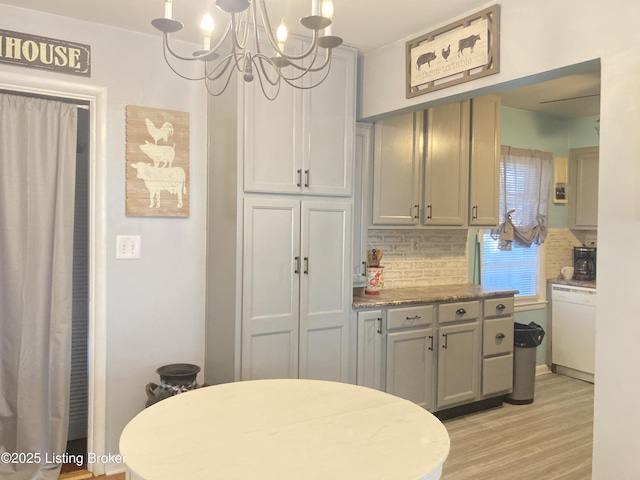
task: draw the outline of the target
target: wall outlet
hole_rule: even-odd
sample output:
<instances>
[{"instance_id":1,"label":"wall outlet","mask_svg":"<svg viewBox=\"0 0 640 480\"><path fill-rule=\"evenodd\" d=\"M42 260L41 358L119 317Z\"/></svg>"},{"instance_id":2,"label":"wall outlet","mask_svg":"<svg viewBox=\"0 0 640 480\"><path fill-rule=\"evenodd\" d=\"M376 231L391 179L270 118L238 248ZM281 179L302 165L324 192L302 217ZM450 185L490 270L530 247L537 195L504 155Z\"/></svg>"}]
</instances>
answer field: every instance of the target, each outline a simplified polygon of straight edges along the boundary
<instances>
[{"instance_id":1,"label":"wall outlet","mask_svg":"<svg viewBox=\"0 0 640 480\"><path fill-rule=\"evenodd\" d=\"M585 236L585 246L588 247L597 247L597 234L595 233L586 233Z\"/></svg>"},{"instance_id":2,"label":"wall outlet","mask_svg":"<svg viewBox=\"0 0 640 480\"><path fill-rule=\"evenodd\" d=\"M141 256L140 249L141 251L141 237L138 235L117 235L116 256L117 259L139 259Z\"/></svg>"},{"instance_id":3,"label":"wall outlet","mask_svg":"<svg viewBox=\"0 0 640 480\"><path fill-rule=\"evenodd\" d=\"M419 237L414 237L412 238L411 239L411 251L413 252L417 252L419 249Z\"/></svg>"}]
</instances>

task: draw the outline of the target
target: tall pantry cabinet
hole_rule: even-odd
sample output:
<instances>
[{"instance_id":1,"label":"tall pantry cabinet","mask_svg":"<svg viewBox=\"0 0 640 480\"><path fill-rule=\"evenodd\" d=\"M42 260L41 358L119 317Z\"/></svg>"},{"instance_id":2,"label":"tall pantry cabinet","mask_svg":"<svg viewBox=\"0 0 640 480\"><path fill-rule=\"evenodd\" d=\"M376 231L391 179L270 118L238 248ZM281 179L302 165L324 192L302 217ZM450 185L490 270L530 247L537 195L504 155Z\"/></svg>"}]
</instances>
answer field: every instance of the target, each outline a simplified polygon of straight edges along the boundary
<instances>
[{"instance_id":1,"label":"tall pantry cabinet","mask_svg":"<svg viewBox=\"0 0 640 480\"><path fill-rule=\"evenodd\" d=\"M349 367L349 318L351 310L352 276L351 254L353 155L355 131L355 89L356 51L348 46L333 50L330 73L325 82L311 90L298 90L284 84L274 102L264 98L257 82L246 84L239 78L222 96L211 98L209 106L209 158L207 250L207 300L205 354L205 381L210 384L265 378L311 378L347 382ZM287 43L289 48L304 49L304 40L298 39ZM312 83L317 77L303 80Z\"/></svg>"}]
</instances>

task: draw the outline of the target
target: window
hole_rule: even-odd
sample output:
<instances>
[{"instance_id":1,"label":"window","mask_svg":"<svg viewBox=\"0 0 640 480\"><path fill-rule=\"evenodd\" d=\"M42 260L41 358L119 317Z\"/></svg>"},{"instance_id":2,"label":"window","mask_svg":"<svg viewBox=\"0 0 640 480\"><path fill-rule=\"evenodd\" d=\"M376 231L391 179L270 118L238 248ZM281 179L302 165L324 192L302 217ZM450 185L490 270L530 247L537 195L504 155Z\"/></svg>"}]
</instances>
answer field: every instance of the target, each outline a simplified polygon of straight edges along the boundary
<instances>
[{"instance_id":1,"label":"window","mask_svg":"<svg viewBox=\"0 0 640 480\"><path fill-rule=\"evenodd\" d=\"M499 250L499 239L493 238L490 230L484 230L480 236L482 265L481 266L481 281L482 285L520 291L516 296L517 305L533 304L545 301L544 268L544 245L534 245L527 247L513 246L512 250Z\"/></svg>"},{"instance_id":2,"label":"window","mask_svg":"<svg viewBox=\"0 0 640 480\"><path fill-rule=\"evenodd\" d=\"M546 232L547 201L549 189L552 153L503 147L501 157L500 185L501 183L500 214L501 221L500 230L494 231L484 230L479 237L481 242L481 283L486 286L517 290L516 301L518 305L533 304L545 301L544 248L543 243Z\"/></svg>"}]
</instances>

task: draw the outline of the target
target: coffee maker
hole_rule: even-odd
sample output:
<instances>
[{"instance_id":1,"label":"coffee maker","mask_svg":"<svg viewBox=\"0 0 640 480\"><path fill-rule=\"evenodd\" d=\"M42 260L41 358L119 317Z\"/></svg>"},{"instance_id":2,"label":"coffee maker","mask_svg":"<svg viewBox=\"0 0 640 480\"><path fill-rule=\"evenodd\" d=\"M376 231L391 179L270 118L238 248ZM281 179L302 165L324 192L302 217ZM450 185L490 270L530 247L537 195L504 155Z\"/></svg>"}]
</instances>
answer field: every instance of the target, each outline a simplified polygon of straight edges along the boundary
<instances>
[{"instance_id":1,"label":"coffee maker","mask_svg":"<svg viewBox=\"0 0 640 480\"><path fill-rule=\"evenodd\" d=\"M587 247L583 246L581 247L574 247L574 274L573 278L577 280L594 281L596 278L596 247Z\"/></svg>"}]
</instances>

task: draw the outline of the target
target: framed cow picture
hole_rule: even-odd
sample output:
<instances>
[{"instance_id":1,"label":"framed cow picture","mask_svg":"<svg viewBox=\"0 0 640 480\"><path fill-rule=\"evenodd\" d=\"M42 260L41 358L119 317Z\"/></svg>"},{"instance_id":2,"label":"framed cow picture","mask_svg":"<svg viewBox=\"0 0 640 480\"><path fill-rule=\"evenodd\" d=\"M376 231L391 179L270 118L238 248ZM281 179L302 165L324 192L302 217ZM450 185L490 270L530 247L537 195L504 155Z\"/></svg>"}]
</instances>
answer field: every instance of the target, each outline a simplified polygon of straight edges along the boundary
<instances>
[{"instance_id":1,"label":"framed cow picture","mask_svg":"<svg viewBox=\"0 0 640 480\"><path fill-rule=\"evenodd\" d=\"M189 181L189 113L138 106L126 106L126 216L188 217L190 210Z\"/></svg>"},{"instance_id":2,"label":"framed cow picture","mask_svg":"<svg viewBox=\"0 0 640 480\"><path fill-rule=\"evenodd\" d=\"M496 4L492 6L439 29L406 42L406 98L410 98L500 72L499 71L499 21L500 5Z\"/></svg>"}]
</instances>

